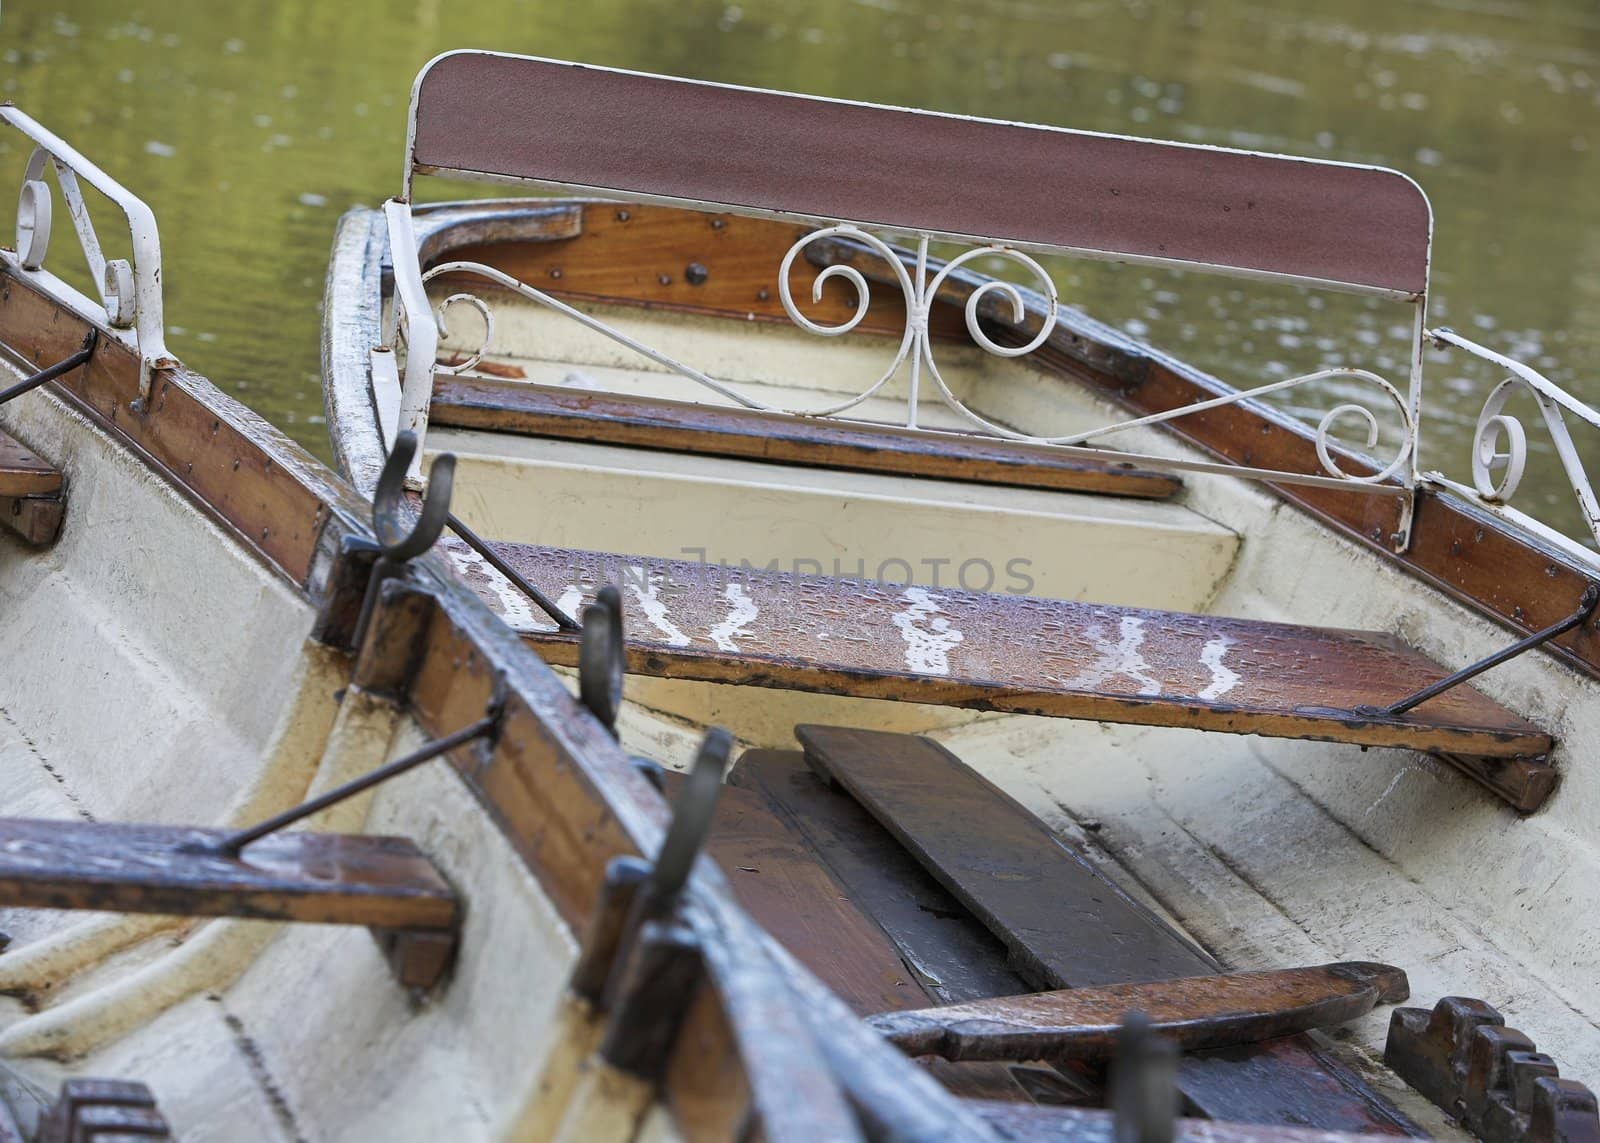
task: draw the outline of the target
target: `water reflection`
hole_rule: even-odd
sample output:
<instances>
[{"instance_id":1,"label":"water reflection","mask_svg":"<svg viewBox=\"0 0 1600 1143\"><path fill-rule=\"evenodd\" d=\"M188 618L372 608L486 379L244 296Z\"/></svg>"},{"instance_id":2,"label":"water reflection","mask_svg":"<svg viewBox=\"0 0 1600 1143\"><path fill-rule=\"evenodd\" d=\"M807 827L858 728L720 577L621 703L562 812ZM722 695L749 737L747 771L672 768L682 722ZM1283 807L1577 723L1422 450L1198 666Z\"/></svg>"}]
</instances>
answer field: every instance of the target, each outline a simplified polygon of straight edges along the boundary
<instances>
[{"instance_id":1,"label":"water reflection","mask_svg":"<svg viewBox=\"0 0 1600 1143\"><path fill-rule=\"evenodd\" d=\"M222 4L7 0L0 23L0 91L67 136L151 202L164 227L171 348L311 447L326 454L317 383L321 281L334 220L349 205L374 203L398 188L408 81L424 60L448 47L481 46L965 113L1395 165L1419 177L1436 208L1433 317L1530 363L1594 402L1600 385L1586 370L1600 344L1600 198L1592 193L1600 134L1600 14L1582 0L1353 0L1172 4L1125 0L705 0L552 2L280 0ZM1155 341L1242 386L1339 362L1403 377L1406 314L1397 307L1127 268L1056 263L1063 299ZM1430 360L1430 402L1440 411L1423 435L1423 463L1464 474L1471 424L1494 379L1457 357ZM1546 453L1531 466L1520 501L1576 531L1570 492ZM21 166L16 141L0 139L0 163ZM1295 393L1296 404L1323 409L1336 395ZM1600 473L1600 445L1582 433L1578 445ZM434 183L424 197L471 194L473 189ZM1545 450L1544 431L1529 419L1531 442Z\"/></svg>"}]
</instances>

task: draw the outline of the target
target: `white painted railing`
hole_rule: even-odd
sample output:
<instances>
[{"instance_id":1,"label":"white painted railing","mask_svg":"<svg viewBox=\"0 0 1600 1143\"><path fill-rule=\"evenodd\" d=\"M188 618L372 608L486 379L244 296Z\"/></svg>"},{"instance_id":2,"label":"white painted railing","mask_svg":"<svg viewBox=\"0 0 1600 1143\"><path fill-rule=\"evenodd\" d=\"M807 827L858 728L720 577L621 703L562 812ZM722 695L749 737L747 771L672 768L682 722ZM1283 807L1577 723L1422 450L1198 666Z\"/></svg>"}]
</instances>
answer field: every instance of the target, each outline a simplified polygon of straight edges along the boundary
<instances>
[{"instance_id":1,"label":"white painted railing","mask_svg":"<svg viewBox=\"0 0 1600 1143\"><path fill-rule=\"evenodd\" d=\"M395 253L395 291L408 353L399 422L416 433L424 433L434 374L470 372L493 349L494 317L490 304L471 292L454 292L435 305L428 299L428 282L442 275L475 277L567 317L739 406L796 416L842 417L882 391L900 372L908 373L903 425L919 431L918 411L924 377L930 378L940 400L975 430L991 437L1058 448L1065 455L1172 471L1204 473L1394 497L1402 501L1401 548L1408 538L1413 491L1419 483L1471 501L1593 564L1598 558L1588 544L1560 534L1508 505L1526 466L1527 434L1521 424L1501 411L1514 391L1533 394L1594 539L1600 544L1600 510L1563 415L1600 429L1600 413L1533 370L1445 330L1425 331L1422 304L1416 304L1411 383L1407 392L1371 370L1352 368L1325 369L1230 393L1175 409L1059 436L1035 435L992 421L966 405L942 376L928 328L932 303L952 273L976 259L999 257L1030 272L1048 303L1041 326L1025 344L1009 346L995 342L979 323L979 307L990 294L1009 301L1013 322L1024 320L1024 298L1013 283L991 278L971 291L963 306L968 334L986 352L1006 357L1023 356L1043 346L1054 329L1057 301L1054 284L1042 266L1021 251L994 245L971 248L933 271L928 258L929 237L917 236L914 261L855 225L843 224L814 230L797 240L777 267L779 301L796 326L820 337L838 337L856 329L867 314L871 293L864 275L851 265L835 264L819 270L811 285L814 302L829 279L843 279L855 290L855 311L840 323L825 326L802 313L791 293L790 271L808 244L840 238L878 254L889 266L906 302L906 324L890 365L851 396L818 408L789 408L772 405L663 352L548 293L481 262L447 261L422 272L416 258ZM1122 431L1148 426L1336 378L1353 379L1374 388L1375 405L1346 401L1327 411L1311 429L1321 472L1294 472L1093 447L1088 444ZM1420 364L1425 337L1440 347L1457 347L1506 369L1509 375L1489 397L1474 437L1471 486L1415 467L1422 409ZM1359 425L1368 451L1378 445L1380 416L1392 418L1399 428L1394 456L1366 473L1341 469L1333 430L1342 422ZM446 334L446 314L455 305L471 305L483 320L483 339L462 361L448 365L436 363L438 343ZM388 203L392 249L416 251L408 206ZM1508 451L1495 451L1503 437Z\"/></svg>"},{"instance_id":2,"label":"white painted railing","mask_svg":"<svg viewBox=\"0 0 1600 1143\"><path fill-rule=\"evenodd\" d=\"M46 279L51 293L80 299L86 309L100 308L113 332L138 351L141 363L139 402L147 400L153 370L175 364L164 344L160 244L154 212L141 200L71 146L15 106L0 104L0 119L35 143L24 174L18 205L15 261L21 273ZM44 175L52 169L98 295L97 299L88 299L43 267L50 244L54 211L52 193ZM79 184L80 179L105 196L126 216L132 259L105 258Z\"/></svg>"}]
</instances>

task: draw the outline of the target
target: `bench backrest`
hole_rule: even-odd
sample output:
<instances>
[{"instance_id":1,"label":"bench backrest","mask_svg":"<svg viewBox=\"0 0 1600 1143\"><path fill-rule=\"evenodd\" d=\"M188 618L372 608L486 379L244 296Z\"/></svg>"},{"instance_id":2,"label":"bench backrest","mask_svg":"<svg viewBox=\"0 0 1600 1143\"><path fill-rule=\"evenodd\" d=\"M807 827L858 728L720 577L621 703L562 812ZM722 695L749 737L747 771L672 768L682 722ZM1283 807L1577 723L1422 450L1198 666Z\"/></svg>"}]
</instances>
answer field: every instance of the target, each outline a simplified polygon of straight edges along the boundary
<instances>
[{"instance_id":1,"label":"bench backrest","mask_svg":"<svg viewBox=\"0 0 1600 1143\"><path fill-rule=\"evenodd\" d=\"M436 57L418 76L412 97L405 194L415 172L529 183L830 224L846 222L955 239L1305 283L1411 300L1426 294L1432 211L1415 182L1394 170L916 111L701 82L536 58L464 50Z\"/></svg>"}]
</instances>

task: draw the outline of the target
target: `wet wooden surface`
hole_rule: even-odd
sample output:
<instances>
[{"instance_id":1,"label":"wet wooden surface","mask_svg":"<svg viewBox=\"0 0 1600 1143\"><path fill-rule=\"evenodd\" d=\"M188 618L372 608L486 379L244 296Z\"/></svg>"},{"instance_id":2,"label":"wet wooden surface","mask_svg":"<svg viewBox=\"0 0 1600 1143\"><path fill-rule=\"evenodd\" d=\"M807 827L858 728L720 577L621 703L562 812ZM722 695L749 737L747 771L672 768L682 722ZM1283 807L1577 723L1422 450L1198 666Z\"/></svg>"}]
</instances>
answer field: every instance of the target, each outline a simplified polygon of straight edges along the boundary
<instances>
[{"instance_id":1,"label":"wet wooden surface","mask_svg":"<svg viewBox=\"0 0 1600 1143\"><path fill-rule=\"evenodd\" d=\"M728 784L760 791L781 812L845 888L851 900L882 926L930 997L945 1004L1027 991L1026 982L1007 966L1006 947L962 906L855 800L812 772L799 751L752 750L745 753L729 773Z\"/></svg>"},{"instance_id":2,"label":"wet wooden surface","mask_svg":"<svg viewBox=\"0 0 1600 1143\"><path fill-rule=\"evenodd\" d=\"M811 765L846 788L944 887L1007 944L1016 970L1036 989L1087 987L1194 976L1220 971L1217 963L1132 899L1013 800L934 741L916 736L804 725L796 729ZM1185 1055L1179 1064L1178 1085L1190 1109L1218 1118L1397 1134L1413 1129L1361 1083L1315 1049L1303 1035Z\"/></svg>"},{"instance_id":3,"label":"wet wooden surface","mask_svg":"<svg viewBox=\"0 0 1600 1143\"><path fill-rule=\"evenodd\" d=\"M1112 1112L1094 1109L1032 1107L1008 1103L969 1104L1002 1139L1030 1143L1115 1143L1117 1138ZM1356 1143L1387 1138L1383 1136L1342 1133L1297 1126L1269 1125L1196 1119L1180 1119L1176 1126L1175 1143Z\"/></svg>"},{"instance_id":4,"label":"wet wooden surface","mask_svg":"<svg viewBox=\"0 0 1600 1143\"><path fill-rule=\"evenodd\" d=\"M0 497L24 497L53 495L61 490L62 474L6 433L0 431Z\"/></svg>"},{"instance_id":5,"label":"wet wooden surface","mask_svg":"<svg viewBox=\"0 0 1600 1143\"><path fill-rule=\"evenodd\" d=\"M1398 717L1356 714L1355 707L1390 703L1449 672L1391 635L1092 604L730 568L717 565L497 542L499 554L551 598L590 599L605 582L621 585L628 636L628 669L635 673L1124 723L1172 726L1498 757L1536 757L1551 749L1549 736L1469 686L1459 687ZM577 639L522 623L521 632L550 662L575 663ZM479 572L478 593L498 611L499 594Z\"/></svg>"},{"instance_id":6,"label":"wet wooden surface","mask_svg":"<svg viewBox=\"0 0 1600 1143\"><path fill-rule=\"evenodd\" d=\"M1178 477L1121 463L1098 464L1064 456L1046 447L1016 444L970 434L917 432L899 427L830 418L814 418L519 382L460 377L437 378L430 409L430 424L775 462L1004 485L1158 499L1172 497L1182 486Z\"/></svg>"},{"instance_id":7,"label":"wet wooden surface","mask_svg":"<svg viewBox=\"0 0 1600 1143\"><path fill-rule=\"evenodd\" d=\"M706 851L718 862L740 902L774 937L860 1014L924 1006L930 999L902 963L896 948L850 897L801 838L756 791L727 787L722 790ZM664 774L666 795L673 797L683 780L677 773Z\"/></svg>"},{"instance_id":8,"label":"wet wooden surface","mask_svg":"<svg viewBox=\"0 0 1600 1143\"><path fill-rule=\"evenodd\" d=\"M1157 1031L1184 1051L1258 1042L1353 1020L1371 1011L1376 1004L1403 1001L1410 995L1404 972L1389 966L1355 962L1306 968L1221 974L1002 997L939 1008L883 1013L867 1021L909 1055L938 1055L950 1060L1111 1059L1117 1050L1119 1028L1130 1012L1141 1012Z\"/></svg>"},{"instance_id":9,"label":"wet wooden surface","mask_svg":"<svg viewBox=\"0 0 1600 1143\"><path fill-rule=\"evenodd\" d=\"M178 827L54 820L0 819L0 905L29 908L78 909L207 916L232 916L319 923L357 924L390 929L448 929L459 916L455 894L414 844L405 838L287 832L270 835L247 847L239 858L184 852L186 846L213 843L225 835L220 831Z\"/></svg>"},{"instance_id":10,"label":"wet wooden surface","mask_svg":"<svg viewBox=\"0 0 1600 1143\"><path fill-rule=\"evenodd\" d=\"M933 881L851 798L823 787L798 752L747 751L730 772L708 849L724 872L744 908L861 1016L882 1010L882 996L892 1008L915 1008L929 1003L1018 992L1024 984L1004 966L1004 948ZM1062 1102L1077 1091L1053 1071L1035 1084L1033 1097L1002 1063L923 1061L947 1089L966 1098ZM782 881L774 885L774 860L781 862ZM669 794L677 776L667 774Z\"/></svg>"}]
</instances>

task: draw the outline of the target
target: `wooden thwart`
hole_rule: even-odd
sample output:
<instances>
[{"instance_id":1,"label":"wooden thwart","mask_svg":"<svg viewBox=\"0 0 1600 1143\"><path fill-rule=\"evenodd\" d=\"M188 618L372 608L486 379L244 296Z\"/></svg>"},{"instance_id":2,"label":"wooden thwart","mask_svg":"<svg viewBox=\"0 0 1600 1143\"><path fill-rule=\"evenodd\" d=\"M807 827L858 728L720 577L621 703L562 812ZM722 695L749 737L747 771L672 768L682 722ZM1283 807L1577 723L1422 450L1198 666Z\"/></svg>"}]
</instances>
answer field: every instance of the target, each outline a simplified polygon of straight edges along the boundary
<instances>
[{"instance_id":1,"label":"wooden thwart","mask_svg":"<svg viewBox=\"0 0 1600 1143\"><path fill-rule=\"evenodd\" d=\"M535 384L440 376L435 383L429 421L434 425L490 430L534 436L918 477L1155 499L1172 497L1182 486L1175 476L1109 460L1102 464L1062 456L1058 450L959 433L926 433L884 424L806 417Z\"/></svg>"},{"instance_id":2,"label":"wooden thwart","mask_svg":"<svg viewBox=\"0 0 1600 1143\"><path fill-rule=\"evenodd\" d=\"M1129 898L1079 854L1069 849L1033 815L942 747L920 736L803 725L796 730L812 766L844 787L943 886L1008 946L1013 966L1032 987L1043 989L1097 987L1217 973L1217 964L1138 903ZM1371 1092L1324 1057L1303 1036L1289 1036L1260 1045L1203 1051L1182 1057L1177 1084L1190 1107L1208 1116L1268 1123L1312 1125L1342 1131L1406 1132L1410 1126Z\"/></svg>"},{"instance_id":3,"label":"wooden thwart","mask_svg":"<svg viewBox=\"0 0 1600 1143\"><path fill-rule=\"evenodd\" d=\"M63 516L64 502L62 473L4 432L0 432L0 524L14 531L30 544L46 545L56 537Z\"/></svg>"},{"instance_id":4,"label":"wooden thwart","mask_svg":"<svg viewBox=\"0 0 1600 1143\"><path fill-rule=\"evenodd\" d=\"M867 1022L909 1055L936 1055L952 1060L1110 1059L1116 1054L1119 1028L1130 1012L1142 1012L1156 1031L1185 1051L1253 1043L1348 1021L1366 1014L1379 1002L1399 1002L1410 995L1403 971L1381 964L1350 962L1307 968L1225 974L1002 997L939 1008L879 1014Z\"/></svg>"},{"instance_id":5,"label":"wooden thwart","mask_svg":"<svg viewBox=\"0 0 1600 1143\"><path fill-rule=\"evenodd\" d=\"M1354 714L1362 706L1382 707L1449 672L1391 635L1085 603L728 568L707 564L498 542L499 554L553 599L579 590L588 598L606 582L624 585L629 670L634 673L1084 719L1400 747L1467 756L1533 758L1549 752L1551 737L1471 687L1463 685L1400 716ZM521 622L520 633L550 661L575 663L577 639ZM500 596L481 571L475 586L490 605L504 611Z\"/></svg>"},{"instance_id":6,"label":"wooden thwart","mask_svg":"<svg viewBox=\"0 0 1600 1143\"><path fill-rule=\"evenodd\" d=\"M455 894L411 841L395 837L287 832L267 836L249 846L239 858L215 856L197 850L227 836L221 831L181 827L5 818L0 821L0 905L26 908L77 909L203 916L230 916L302 922L366 925L382 929L450 932L457 923L459 911Z\"/></svg>"}]
</instances>

